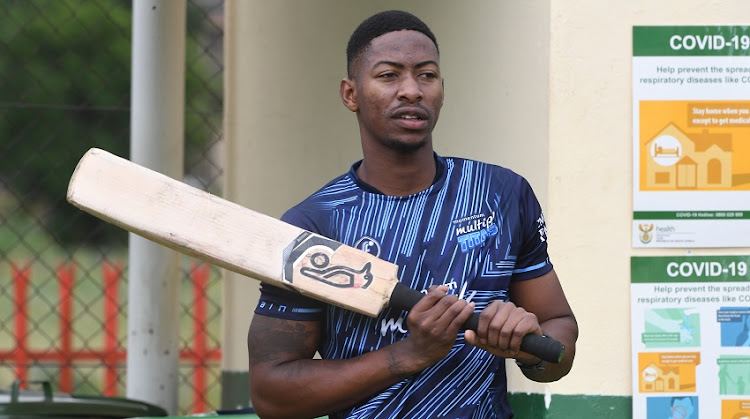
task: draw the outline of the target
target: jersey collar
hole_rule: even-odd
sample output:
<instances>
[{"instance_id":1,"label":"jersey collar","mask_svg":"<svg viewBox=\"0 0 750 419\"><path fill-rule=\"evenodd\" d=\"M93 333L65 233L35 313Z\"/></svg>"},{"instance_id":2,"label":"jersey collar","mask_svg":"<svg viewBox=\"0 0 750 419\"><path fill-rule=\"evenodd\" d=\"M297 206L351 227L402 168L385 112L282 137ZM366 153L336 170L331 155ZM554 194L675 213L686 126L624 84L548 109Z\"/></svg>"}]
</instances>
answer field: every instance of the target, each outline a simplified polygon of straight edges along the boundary
<instances>
[{"instance_id":1,"label":"jersey collar","mask_svg":"<svg viewBox=\"0 0 750 419\"><path fill-rule=\"evenodd\" d=\"M381 191L365 182L358 176L356 172L363 160L359 160L352 165L348 174L362 190L367 192L381 195L385 195ZM433 154L436 162L436 173L431 187L427 189L434 189L444 182L446 174L446 163L444 159L436 153Z\"/></svg>"}]
</instances>

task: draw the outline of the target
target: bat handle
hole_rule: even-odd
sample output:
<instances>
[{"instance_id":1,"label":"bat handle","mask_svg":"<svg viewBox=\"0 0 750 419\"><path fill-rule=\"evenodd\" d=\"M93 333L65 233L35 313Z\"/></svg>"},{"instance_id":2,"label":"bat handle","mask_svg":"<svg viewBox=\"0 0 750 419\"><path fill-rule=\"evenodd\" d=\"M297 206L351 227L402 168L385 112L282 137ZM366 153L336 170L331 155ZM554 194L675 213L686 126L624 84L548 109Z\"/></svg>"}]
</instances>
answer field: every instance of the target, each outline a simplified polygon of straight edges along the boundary
<instances>
[{"instance_id":1,"label":"bat handle","mask_svg":"<svg viewBox=\"0 0 750 419\"><path fill-rule=\"evenodd\" d=\"M557 363L561 362L565 349L564 345L560 342L550 337L544 337L534 334L527 334L522 340L520 349L525 352L538 357L546 362ZM420 292L410 288L398 282L391 296L389 305L392 307L405 310L410 310L424 295ZM463 324L463 329L476 331L479 323L479 313L475 313Z\"/></svg>"},{"instance_id":2,"label":"bat handle","mask_svg":"<svg viewBox=\"0 0 750 419\"><path fill-rule=\"evenodd\" d=\"M523 337L520 347L521 351L534 355L545 361L553 363L557 363L561 362L565 349L564 345L555 339L534 334L529 334ZM464 323L463 328L466 330L477 330L479 319L479 313L475 313Z\"/></svg>"}]
</instances>

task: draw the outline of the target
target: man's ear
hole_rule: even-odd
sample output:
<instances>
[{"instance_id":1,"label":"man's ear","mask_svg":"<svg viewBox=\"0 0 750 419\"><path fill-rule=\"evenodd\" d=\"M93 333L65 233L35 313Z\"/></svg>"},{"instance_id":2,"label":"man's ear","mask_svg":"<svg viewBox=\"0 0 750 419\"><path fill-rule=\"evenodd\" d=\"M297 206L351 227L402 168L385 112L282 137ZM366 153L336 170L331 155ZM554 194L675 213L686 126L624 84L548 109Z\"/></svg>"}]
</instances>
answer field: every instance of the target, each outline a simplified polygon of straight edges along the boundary
<instances>
[{"instance_id":1,"label":"man's ear","mask_svg":"<svg viewBox=\"0 0 750 419\"><path fill-rule=\"evenodd\" d=\"M343 103L350 111L355 112L358 110L358 104L356 91L355 86L355 82L348 77L343 79L340 84L340 95Z\"/></svg>"},{"instance_id":2,"label":"man's ear","mask_svg":"<svg viewBox=\"0 0 750 419\"><path fill-rule=\"evenodd\" d=\"M443 106L445 97L445 80L443 77L442 82L442 93L441 104L440 102L441 107Z\"/></svg>"}]
</instances>

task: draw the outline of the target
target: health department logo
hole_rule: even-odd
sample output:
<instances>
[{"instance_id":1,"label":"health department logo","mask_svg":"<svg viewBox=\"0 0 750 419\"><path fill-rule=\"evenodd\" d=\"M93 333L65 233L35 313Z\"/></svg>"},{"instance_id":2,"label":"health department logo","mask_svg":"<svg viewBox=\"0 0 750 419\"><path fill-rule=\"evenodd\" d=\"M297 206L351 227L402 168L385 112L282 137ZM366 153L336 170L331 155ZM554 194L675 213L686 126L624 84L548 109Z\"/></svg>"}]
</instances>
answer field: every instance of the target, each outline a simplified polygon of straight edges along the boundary
<instances>
[{"instance_id":1,"label":"health department logo","mask_svg":"<svg viewBox=\"0 0 750 419\"><path fill-rule=\"evenodd\" d=\"M379 257L381 249L380 244L376 240L368 236L364 236L355 243L354 247L365 252L370 254L376 257Z\"/></svg>"},{"instance_id":2,"label":"health department logo","mask_svg":"<svg viewBox=\"0 0 750 419\"><path fill-rule=\"evenodd\" d=\"M638 229L640 230L639 235L639 239L643 244L647 244L651 242L653 238L653 234L651 233L654 228L654 224L639 224Z\"/></svg>"}]
</instances>

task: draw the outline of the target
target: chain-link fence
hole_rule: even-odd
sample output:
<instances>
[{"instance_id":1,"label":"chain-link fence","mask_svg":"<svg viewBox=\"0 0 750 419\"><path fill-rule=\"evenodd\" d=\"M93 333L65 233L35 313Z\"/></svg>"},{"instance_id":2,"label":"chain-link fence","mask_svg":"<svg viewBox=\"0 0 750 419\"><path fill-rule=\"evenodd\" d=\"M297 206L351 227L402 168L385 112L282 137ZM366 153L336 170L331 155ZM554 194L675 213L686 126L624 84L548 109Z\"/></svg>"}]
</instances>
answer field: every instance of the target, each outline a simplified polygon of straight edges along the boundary
<instances>
[{"instance_id":1,"label":"chain-link fence","mask_svg":"<svg viewBox=\"0 0 750 419\"><path fill-rule=\"evenodd\" d=\"M125 157L129 156L130 83L132 4L122 0L0 0L0 179L0 388L7 388L15 378L51 381L59 391L124 397L127 306L127 234L72 207L65 201L66 186L77 161L89 147L99 147ZM223 0L188 0L186 52L185 174L188 182L220 195L221 159L216 151L222 139L222 82ZM218 409L220 344L219 339L220 289L218 269L184 258L182 293L180 414Z\"/></svg>"}]
</instances>

